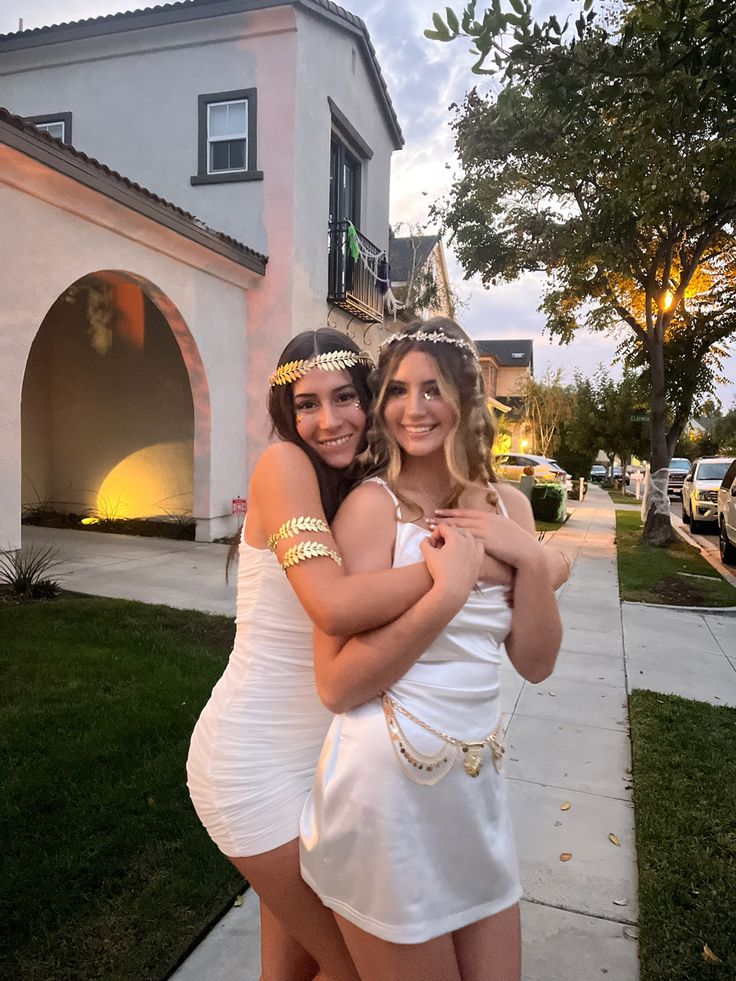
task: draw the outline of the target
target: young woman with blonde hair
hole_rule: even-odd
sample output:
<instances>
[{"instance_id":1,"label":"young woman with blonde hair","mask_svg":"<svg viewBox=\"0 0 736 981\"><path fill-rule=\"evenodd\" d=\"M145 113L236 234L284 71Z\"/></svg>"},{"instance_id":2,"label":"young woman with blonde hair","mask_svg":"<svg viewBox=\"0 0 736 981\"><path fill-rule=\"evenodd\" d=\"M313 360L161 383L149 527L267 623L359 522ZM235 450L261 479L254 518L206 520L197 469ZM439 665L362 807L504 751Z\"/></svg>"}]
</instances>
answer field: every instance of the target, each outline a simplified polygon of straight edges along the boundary
<instances>
[{"instance_id":1,"label":"young woman with blonde hair","mask_svg":"<svg viewBox=\"0 0 736 981\"><path fill-rule=\"evenodd\" d=\"M440 544L458 531L481 540L487 553L514 569L513 607L504 585L471 584L467 576L446 588L439 604L422 599L390 625L345 640L315 632L316 685L325 704L336 713L321 755L314 788L301 817L301 865L305 880L334 912L362 981L518 981L520 974L519 900L521 892L500 764L502 752L499 701L499 667L503 645L516 669L529 681L540 682L552 671L562 634L547 552L537 541L529 502L518 490L497 483L489 463L493 434L475 347L455 323L439 318L412 324L381 347L369 443L375 474L346 497L332 528L349 574L402 568L416 562L429 543ZM381 685L356 668L387 651L392 653Z\"/></svg>"},{"instance_id":2,"label":"young woman with blonde hair","mask_svg":"<svg viewBox=\"0 0 736 981\"><path fill-rule=\"evenodd\" d=\"M300 981L318 976L331 981L356 981L357 976L333 917L299 876L298 821L331 717L317 697L312 666L312 621L328 634L370 630L397 617L418 601L441 608L478 561L478 545L458 532L441 552L425 547L434 581L419 552L411 568L347 576L328 526L350 485L349 467L363 445L370 394L366 378L373 364L348 337L328 328L302 333L287 345L270 380L269 411L278 440L261 455L251 479L247 520L240 543L235 644L229 663L195 726L187 766L189 788L196 811L216 844L253 886L261 899L262 981ZM357 675L374 687L382 685L386 656L384 651L362 662ZM509 571L496 564L498 581L509 581Z\"/></svg>"}]
</instances>

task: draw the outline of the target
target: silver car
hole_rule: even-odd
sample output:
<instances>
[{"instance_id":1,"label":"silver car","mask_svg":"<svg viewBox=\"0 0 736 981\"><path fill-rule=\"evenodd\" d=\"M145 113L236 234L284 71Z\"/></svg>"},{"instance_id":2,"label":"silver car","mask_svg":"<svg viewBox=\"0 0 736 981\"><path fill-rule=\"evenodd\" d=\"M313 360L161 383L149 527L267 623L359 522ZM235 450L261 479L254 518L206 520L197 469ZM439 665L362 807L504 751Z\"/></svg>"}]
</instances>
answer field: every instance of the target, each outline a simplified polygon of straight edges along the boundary
<instances>
[{"instance_id":1,"label":"silver car","mask_svg":"<svg viewBox=\"0 0 736 981\"><path fill-rule=\"evenodd\" d=\"M710 525L716 531L718 518L717 512L718 492L726 473L733 461L733 457L712 457L694 461L684 481L682 491L682 519L685 524L690 524L692 532L697 533L703 525Z\"/></svg>"},{"instance_id":2,"label":"silver car","mask_svg":"<svg viewBox=\"0 0 736 981\"><path fill-rule=\"evenodd\" d=\"M725 564L736 565L736 458L727 471L719 489L717 506L718 512L719 538L719 547L721 559Z\"/></svg>"}]
</instances>

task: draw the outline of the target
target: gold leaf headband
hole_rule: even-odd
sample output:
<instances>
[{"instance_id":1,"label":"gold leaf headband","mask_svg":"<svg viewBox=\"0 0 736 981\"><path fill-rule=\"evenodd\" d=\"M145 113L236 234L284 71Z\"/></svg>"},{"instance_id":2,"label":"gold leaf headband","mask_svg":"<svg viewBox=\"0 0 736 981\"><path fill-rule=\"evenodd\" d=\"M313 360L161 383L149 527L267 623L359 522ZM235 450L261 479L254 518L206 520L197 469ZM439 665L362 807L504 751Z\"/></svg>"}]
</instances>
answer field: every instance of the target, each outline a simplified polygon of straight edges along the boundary
<instances>
[{"instance_id":1,"label":"gold leaf headband","mask_svg":"<svg viewBox=\"0 0 736 981\"><path fill-rule=\"evenodd\" d=\"M422 330L411 333L401 333L395 334L386 339L379 347L379 351L394 343L405 340L435 343L443 343L455 346L468 352L476 359L478 355L476 348L471 344L459 338L455 338L440 332L429 332Z\"/></svg>"},{"instance_id":2,"label":"gold leaf headband","mask_svg":"<svg viewBox=\"0 0 736 981\"><path fill-rule=\"evenodd\" d=\"M269 383L271 387L293 383L315 369L326 371L343 370L361 364L374 368L374 363L370 355L362 352L355 352L347 350L337 350L316 355L311 358L293 361L280 365L274 373L269 377Z\"/></svg>"}]
</instances>

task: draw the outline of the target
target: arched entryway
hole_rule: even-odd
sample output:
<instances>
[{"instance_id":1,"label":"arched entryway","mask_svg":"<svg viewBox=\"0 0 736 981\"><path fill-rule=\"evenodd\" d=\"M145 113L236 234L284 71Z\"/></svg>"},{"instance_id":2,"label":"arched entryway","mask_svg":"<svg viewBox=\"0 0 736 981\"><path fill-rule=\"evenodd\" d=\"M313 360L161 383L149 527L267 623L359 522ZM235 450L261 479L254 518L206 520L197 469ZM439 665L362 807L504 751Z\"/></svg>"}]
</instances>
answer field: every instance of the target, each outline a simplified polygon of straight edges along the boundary
<instances>
[{"instance_id":1,"label":"arched entryway","mask_svg":"<svg viewBox=\"0 0 736 981\"><path fill-rule=\"evenodd\" d=\"M128 272L98 269L70 284L50 307L32 344L25 370L22 393L22 502L25 509L40 507L101 517L178 519L209 514L210 409L207 380L193 337L174 304L153 283Z\"/></svg>"}]
</instances>

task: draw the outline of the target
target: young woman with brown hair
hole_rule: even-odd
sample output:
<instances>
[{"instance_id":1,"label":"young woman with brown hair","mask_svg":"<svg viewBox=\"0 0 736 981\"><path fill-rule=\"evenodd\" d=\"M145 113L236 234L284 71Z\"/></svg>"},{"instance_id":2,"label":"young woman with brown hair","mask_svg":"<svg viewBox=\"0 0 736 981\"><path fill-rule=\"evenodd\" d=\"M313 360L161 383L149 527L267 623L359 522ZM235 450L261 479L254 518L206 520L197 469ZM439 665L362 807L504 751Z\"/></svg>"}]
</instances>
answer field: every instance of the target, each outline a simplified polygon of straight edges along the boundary
<instances>
[{"instance_id":1,"label":"young woman with brown hair","mask_svg":"<svg viewBox=\"0 0 736 981\"><path fill-rule=\"evenodd\" d=\"M315 766L331 718L316 694L312 657L312 621L328 634L370 630L399 616L424 595L443 607L446 592L467 577L479 555L476 543L456 532L442 551L425 548L436 584L421 556L407 569L347 576L328 526L350 485L349 467L364 444L365 419L370 397L366 376L373 365L349 338L335 330L324 329L302 333L288 344L271 379L269 410L278 439L260 457L251 480L247 520L239 546L236 638L230 661L194 729L187 766L189 788L197 813L216 844L250 882L261 899L262 943L262 978L266 981L300 981L318 976L333 981L356 981L357 976L333 917L299 876L298 819L312 782ZM382 685L383 655L361 667L375 687ZM497 576L508 581L508 571L496 564Z\"/></svg>"},{"instance_id":2,"label":"young woman with brown hair","mask_svg":"<svg viewBox=\"0 0 736 981\"><path fill-rule=\"evenodd\" d=\"M502 754L499 701L499 666L503 644L515 668L527 679L538 683L551 673L562 636L547 552L537 541L529 502L518 490L497 483L489 462L493 433L475 347L454 322L437 318L412 324L381 347L369 440L375 475L348 495L334 522L334 534L350 574L401 568L417 561L429 542L438 542L458 531L479 537L487 553L514 569L513 609L503 585L468 585L467 578L444 592L441 605L423 598L393 623L348 640L315 634L315 668L319 695L336 716L325 741L313 791L302 814L302 875L336 916L362 981L518 981L520 974L519 899L521 894L503 779L497 768ZM359 666L382 657L386 667L380 691Z\"/></svg>"}]
</instances>

